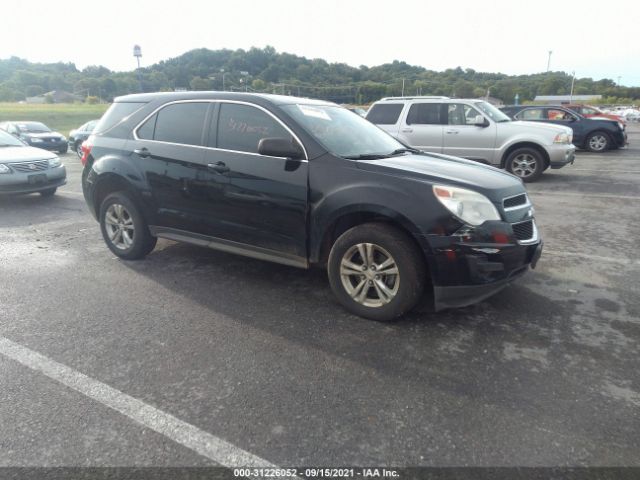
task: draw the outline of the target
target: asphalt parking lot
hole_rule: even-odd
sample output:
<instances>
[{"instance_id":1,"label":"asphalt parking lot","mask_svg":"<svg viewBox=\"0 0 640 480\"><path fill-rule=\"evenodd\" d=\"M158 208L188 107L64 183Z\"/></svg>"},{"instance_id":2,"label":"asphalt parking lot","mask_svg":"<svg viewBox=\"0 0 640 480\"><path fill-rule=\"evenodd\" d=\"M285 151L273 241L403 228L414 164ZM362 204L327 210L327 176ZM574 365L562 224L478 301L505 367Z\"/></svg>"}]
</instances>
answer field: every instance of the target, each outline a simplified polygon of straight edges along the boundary
<instances>
[{"instance_id":1,"label":"asphalt parking lot","mask_svg":"<svg viewBox=\"0 0 640 480\"><path fill-rule=\"evenodd\" d=\"M640 256L640 125L629 126L630 148L598 155L580 152L574 165L548 173L528 188L546 248L537 269L501 293L473 307L433 314L426 304L396 324L381 324L349 315L334 301L323 271L305 271L162 240L146 261L126 262L115 258L103 243L97 224L88 212L81 193L79 160L71 152L64 157L70 181L52 200L35 195L0 199L0 373L0 466L163 466L208 465L243 452L279 466L385 465L400 466L640 466Z\"/></svg>"}]
</instances>

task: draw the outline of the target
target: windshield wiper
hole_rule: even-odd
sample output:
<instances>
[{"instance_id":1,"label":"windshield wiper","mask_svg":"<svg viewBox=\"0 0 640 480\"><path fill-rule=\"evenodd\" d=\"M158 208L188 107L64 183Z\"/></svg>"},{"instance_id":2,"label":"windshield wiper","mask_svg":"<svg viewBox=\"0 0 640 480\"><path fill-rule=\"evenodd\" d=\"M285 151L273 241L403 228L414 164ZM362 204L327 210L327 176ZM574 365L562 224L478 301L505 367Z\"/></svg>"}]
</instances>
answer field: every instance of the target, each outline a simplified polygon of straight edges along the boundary
<instances>
[{"instance_id":1,"label":"windshield wiper","mask_svg":"<svg viewBox=\"0 0 640 480\"><path fill-rule=\"evenodd\" d=\"M358 155L344 156L343 158L347 159L356 160L373 160L385 158L389 158L390 155L384 154L375 154L371 153L373 154L362 154Z\"/></svg>"},{"instance_id":2,"label":"windshield wiper","mask_svg":"<svg viewBox=\"0 0 640 480\"><path fill-rule=\"evenodd\" d=\"M393 156L398 155L402 153L412 153L417 154L424 153L419 150L414 148L399 148L390 153L389 156Z\"/></svg>"}]
</instances>

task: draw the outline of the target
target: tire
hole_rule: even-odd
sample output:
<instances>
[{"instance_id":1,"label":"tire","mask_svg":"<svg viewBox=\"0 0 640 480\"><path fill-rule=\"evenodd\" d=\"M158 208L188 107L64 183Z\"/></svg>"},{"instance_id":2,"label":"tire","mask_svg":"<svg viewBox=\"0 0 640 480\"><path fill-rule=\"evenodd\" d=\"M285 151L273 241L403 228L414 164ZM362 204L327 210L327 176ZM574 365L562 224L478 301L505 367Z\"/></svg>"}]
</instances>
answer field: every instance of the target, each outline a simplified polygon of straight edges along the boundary
<instances>
[{"instance_id":1,"label":"tire","mask_svg":"<svg viewBox=\"0 0 640 480\"><path fill-rule=\"evenodd\" d=\"M39 192L42 197L50 197L54 196L57 190L57 187L53 187L55 188L50 188Z\"/></svg>"},{"instance_id":2,"label":"tire","mask_svg":"<svg viewBox=\"0 0 640 480\"><path fill-rule=\"evenodd\" d=\"M359 316L378 321L391 321L410 311L420 299L424 289L426 273L424 259L416 243L405 233L393 227L378 223L369 223L354 227L342 234L333 244L328 261L328 274L330 285L339 302L349 311ZM372 266L366 258L370 254L373 258ZM398 273L376 273L386 271ZM384 270L379 269L385 264ZM369 268L365 270L362 265Z\"/></svg>"},{"instance_id":3,"label":"tire","mask_svg":"<svg viewBox=\"0 0 640 480\"><path fill-rule=\"evenodd\" d=\"M103 238L109 249L117 256L123 259L132 260L143 258L154 249L157 239L150 234L147 224L140 210L128 194L124 192L115 192L107 196L103 201L100 207L99 221Z\"/></svg>"},{"instance_id":4,"label":"tire","mask_svg":"<svg viewBox=\"0 0 640 480\"><path fill-rule=\"evenodd\" d=\"M543 156L538 150L531 148L524 147L517 149L510 153L505 162L505 167L508 171L517 176L524 182L534 182L539 179L545 169L545 163Z\"/></svg>"},{"instance_id":5,"label":"tire","mask_svg":"<svg viewBox=\"0 0 640 480\"><path fill-rule=\"evenodd\" d=\"M77 141L74 146L74 150L79 158L82 158L83 154L82 149L82 141Z\"/></svg>"},{"instance_id":6,"label":"tire","mask_svg":"<svg viewBox=\"0 0 640 480\"><path fill-rule=\"evenodd\" d=\"M612 143L610 138L608 134L604 132L600 131L596 131L589 134L585 141L585 148L592 152L598 153L603 152L609 149Z\"/></svg>"},{"instance_id":7,"label":"tire","mask_svg":"<svg viewBox=\"0 0 640 480\"><path fill-rule=\"evenodd\" d=\"M65 147L59 150L58 151L59 154L63 154L67 153L68 149L68 146L65 146Z\"/></svg>"}]
</instances>

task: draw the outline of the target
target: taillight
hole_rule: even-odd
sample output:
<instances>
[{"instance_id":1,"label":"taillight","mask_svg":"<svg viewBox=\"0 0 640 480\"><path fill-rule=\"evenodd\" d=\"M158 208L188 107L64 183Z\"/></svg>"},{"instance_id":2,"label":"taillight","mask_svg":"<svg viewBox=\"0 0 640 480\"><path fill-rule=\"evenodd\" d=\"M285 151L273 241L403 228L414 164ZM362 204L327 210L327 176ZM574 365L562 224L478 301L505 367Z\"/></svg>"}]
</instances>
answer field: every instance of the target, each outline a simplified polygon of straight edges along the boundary
<instances>
[{"instance_id":1,"label":"taillight","mask_svg":"<svg viewBox=\"0 0 640 480\"><path fill-rule=\"evenodd\" d=\"M93 145L87 140L88 141L84 141L81 147L82 153L81 162L83 166L85 166L87 162L90 153Z\"/></svg>"}]
</instances>

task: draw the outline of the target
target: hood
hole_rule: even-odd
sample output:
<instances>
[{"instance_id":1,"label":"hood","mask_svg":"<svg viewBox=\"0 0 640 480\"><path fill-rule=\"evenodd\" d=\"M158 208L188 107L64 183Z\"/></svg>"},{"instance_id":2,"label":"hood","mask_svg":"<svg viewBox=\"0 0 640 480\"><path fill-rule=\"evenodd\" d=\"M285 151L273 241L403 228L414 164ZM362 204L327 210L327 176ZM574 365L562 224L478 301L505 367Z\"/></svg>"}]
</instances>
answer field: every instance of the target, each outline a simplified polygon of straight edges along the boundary
<instances>
[{"instance_id":1,"label":"hood","mask_svg":"<svg viewBox=\"0 0 640 480\"><path fill-rule=\"evenodd\" d=\"M516 120L517 121L499 123L499 128L518 130L520 132L523 127L543 133L553 134L554 136L560 133L572 133L572 129L570 127L548 123Z\"/></svg>"},{"instance_id":2,"label":"hood","mask_svg":"<svg viewBox=\"0 0 640 480\"><path fill-rule=\"evenodd\" d=\"M21 132L20 136L24 137L33 138L50 138L54 137L63 138L63 135L57 132L46 132L42 133L26 132Z\"/></svg>"},{"instance_id":3,"label":"hood","mask_svg":"<svg viewBox=\"0 0 640 480\"><path fill-rule=\"evenodd\" d=\"M357 162L359 168L369 171L427 182L431 184L441 184L466 188L483 194L492 200L499 203L504 197L526 192L524 186L519 178L503 170L476 162L446 155L436 154L410 154L375 160L361 160Z\"/></svg>"},{"instance_id":4,"label":"hood","mask_svg":"<svg viewBox=\"0 0 640 480\"><path fill-rule=\"evenodd\" d=\"M0 163L21 162L26 161L47 160L56 157L56 155L46 150L33 147L21 146L17 146L15 147L0 147Z\"/></svg>"}]
</instances>

